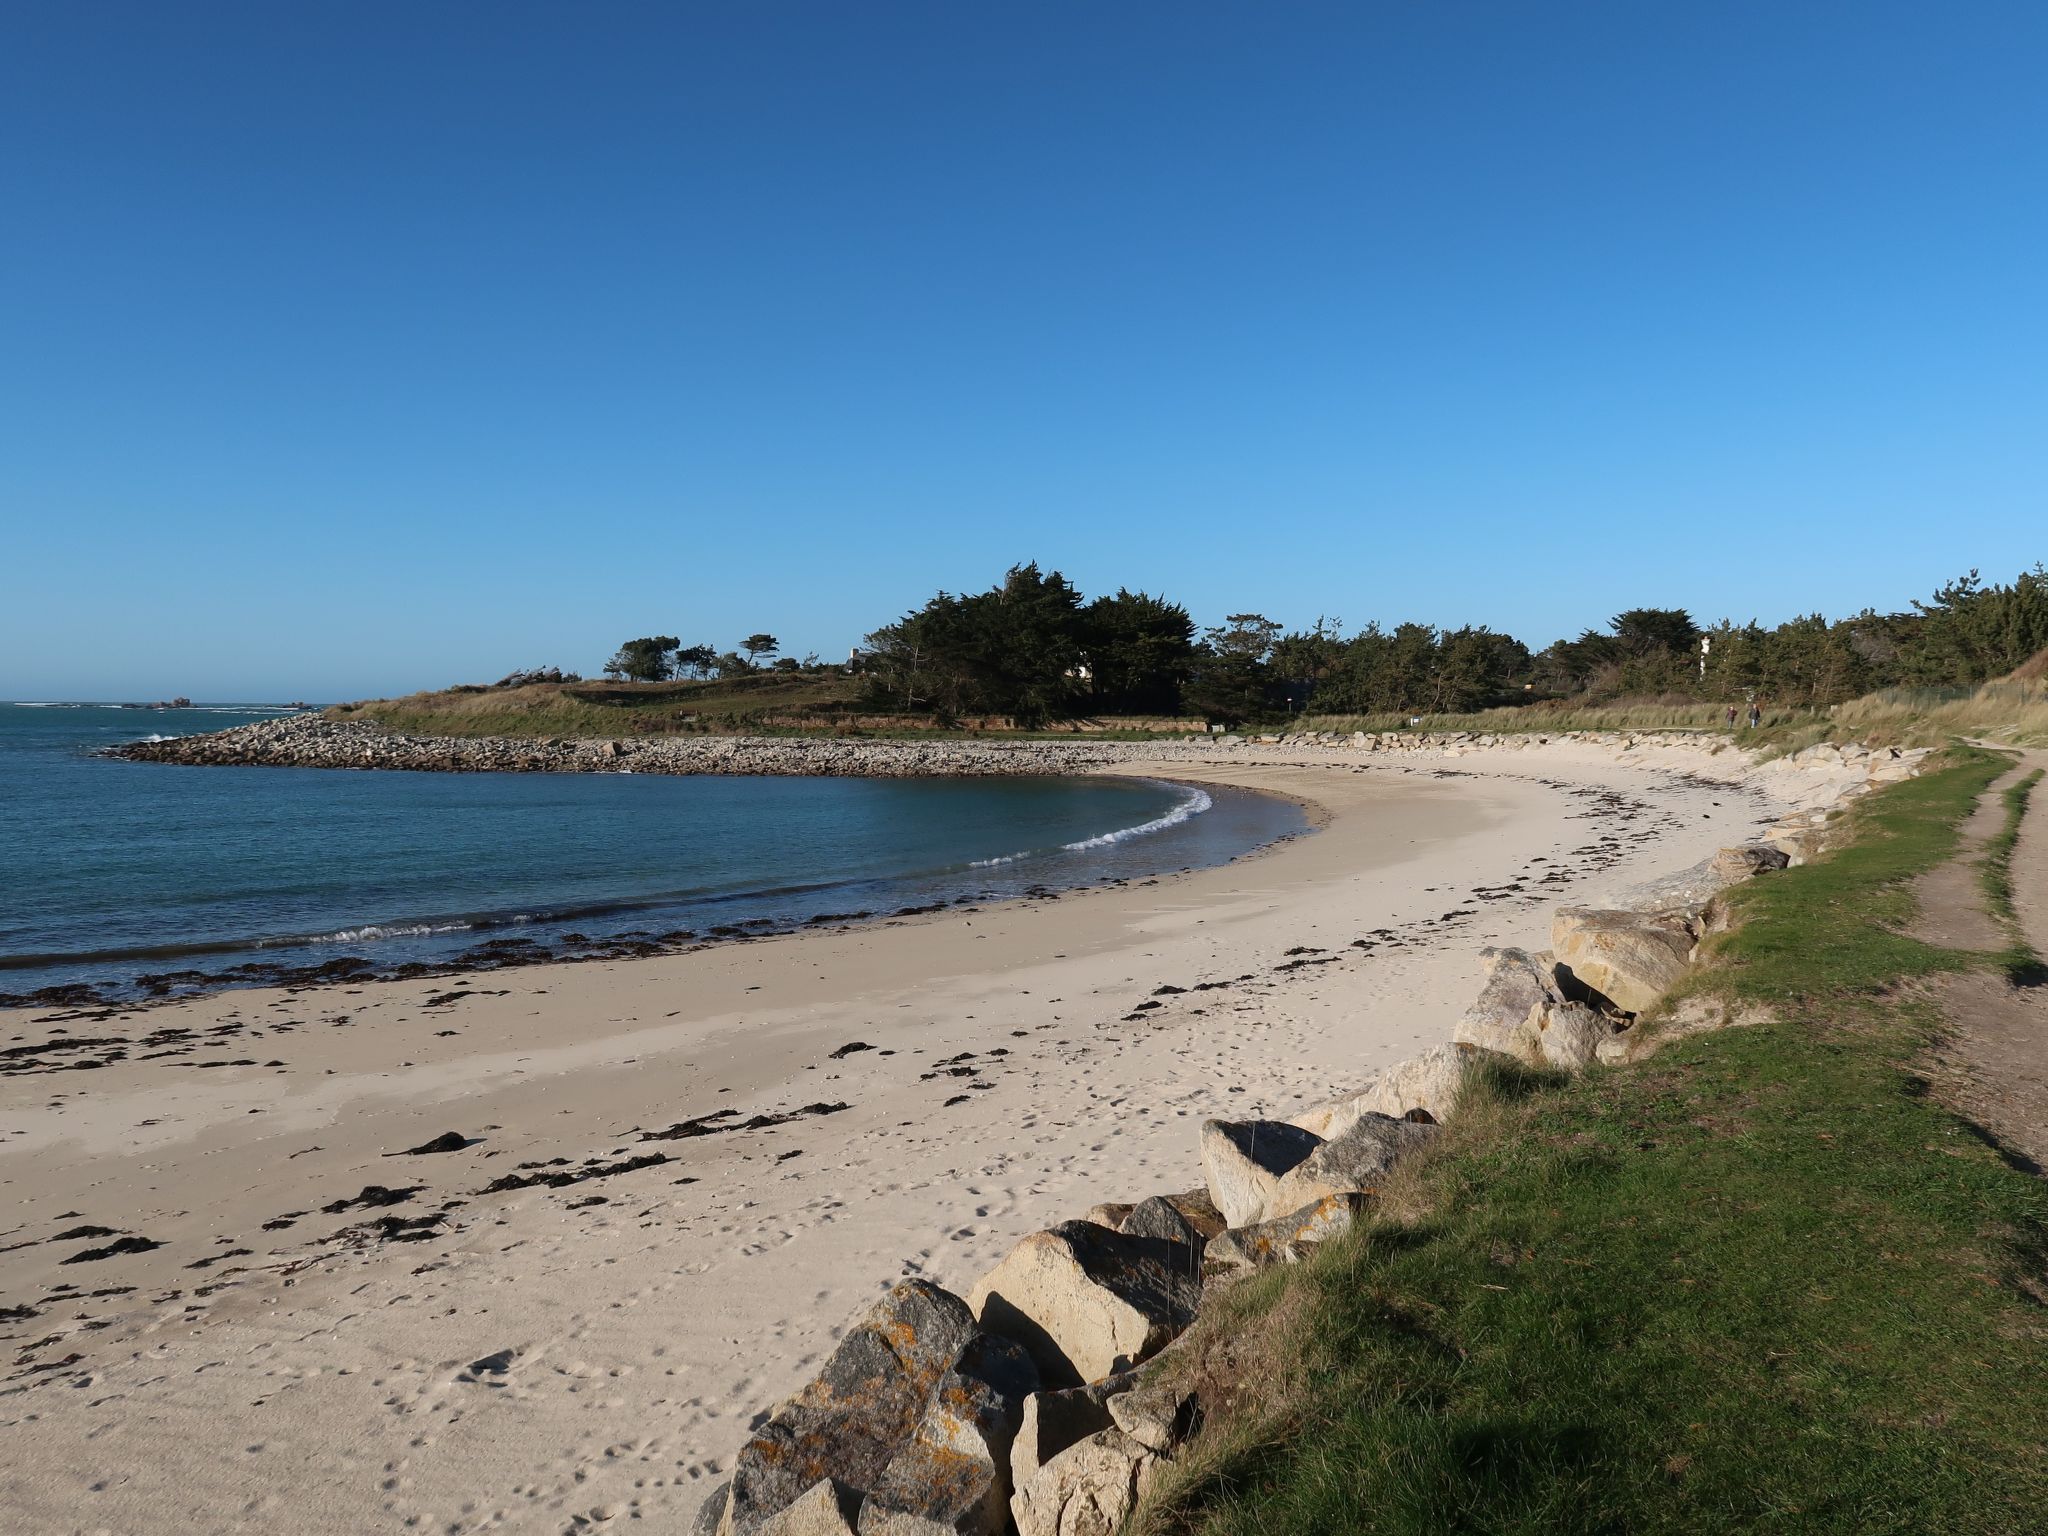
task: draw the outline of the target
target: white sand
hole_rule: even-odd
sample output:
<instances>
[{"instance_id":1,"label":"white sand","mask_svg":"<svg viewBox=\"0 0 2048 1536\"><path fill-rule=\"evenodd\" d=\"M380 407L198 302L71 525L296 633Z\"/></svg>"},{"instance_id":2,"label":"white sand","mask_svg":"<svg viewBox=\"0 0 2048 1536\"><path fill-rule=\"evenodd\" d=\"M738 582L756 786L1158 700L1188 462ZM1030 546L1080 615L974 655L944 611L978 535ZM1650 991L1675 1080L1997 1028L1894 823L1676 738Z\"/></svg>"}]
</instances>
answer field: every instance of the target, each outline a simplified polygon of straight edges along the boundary
<instances>
[{"instance_id":1,"label":"white sand","mask_svg":"<svg viewBox=\"0 0 2048 1536\"><path fill-rule=\"evenodd\" d=\"M799 1385L864 1302L907 1273L963 1290L1019 1236L1091 1205L1197 1184L1196 1127L1204 1116L1290 1112L1440 1039L1477 987L1476 951L1487 943L1545 944L1550 911L1695 862L1789 803L1838 790L1839 775L1749 771L1735 756L1662 751L1636 759L1561 743L1528 752L1301 763L1281 749L1245 752L1196 776L1296 795L1320 808L1323 831L1230 866L1162 882L840 933L814 933L656 959L298 993L243 992L64 1026L91 1036L249 1025L192 1055L0 1080L0 1170L11 1204L0 1252L0 1302L40 1313L10 1322L0 1528L21 1532L564 1530L636 1515L678 1531L729 1464L752 1419ZM478 1193L520 1163L654 1153L674 1161L557 1190ZM782 1111L844 1100L847 1111L743 1133L643 1145L635 1133L719 1110ZM421 1216L453 1200L444 1236L355 1247L321 1239L377 1215ZM161 1241L154 1252L61 1266L91 1241L47 1239L88 1222ZM388 1211L320 1212L368 1184L427 1186ZM459 1153L384 1157L450 1129L482 1139ZM1126 1017L1157 988L1243 976L1252 981L1165 997L1138 1022ZM0 1017L14 1044L52 1033L26 1011ZM1349 942L1384 927L1408 941L1360 953ZM1279 972L1298 945L1342 957ZM127 1295L49 1299L64 1284ZM1520 880L1527 890L1486 901L1471 892ZM473 994L430 1011L422 1000L457 988Z\"/></svg>"}]
</instances>

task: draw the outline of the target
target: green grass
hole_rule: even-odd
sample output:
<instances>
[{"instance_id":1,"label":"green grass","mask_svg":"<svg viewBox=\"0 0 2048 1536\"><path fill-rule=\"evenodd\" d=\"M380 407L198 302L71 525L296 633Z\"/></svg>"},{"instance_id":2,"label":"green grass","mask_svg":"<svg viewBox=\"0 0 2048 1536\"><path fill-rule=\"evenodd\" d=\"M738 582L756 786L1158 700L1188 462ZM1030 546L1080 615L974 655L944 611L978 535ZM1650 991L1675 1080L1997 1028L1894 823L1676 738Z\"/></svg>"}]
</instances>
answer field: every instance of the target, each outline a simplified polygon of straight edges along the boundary
<instances>
[{"instance_id":1,"label":"green grass","mask_svg":"<svg viewBox=\"0 0 2048 1536\"><path fill-rule=\"evenodd\" d=\"M1983 964L1981 956L1937 948L1900 933L1914 914L1910 880L1957 851L1960 826L1985 788L2009 763L1992 754L1961 747L1946 769L1898 784L1875 798L1850 823L1855 844L1842 853L1731 893L1740 925L1716 946L1717 968L1700 976L1700 985L1744 1001L1802 1009L1818 998L1867 996L1906 978L1932 975Z\"/></svg>"},{"instance_id":2,"label":"green grass","mask_svg":"<svg viewBox=\"0 0 2048 1536\"><path fill-rule=\"evenodd\" d=\"M1831 858L1752 883L1739 898L1744 919L1698 986L1732 1002L1769 1003L1776 1021L1676 1040L1646 1062L1561 1083L1496 1072L1388 1203L1412 1214L1377 1220L1298 1269L1262 1279L1196 1330L1181 1362L1213 1404L1240 1393L1143 1517L1149 1529L1229 1533L2039 1532L2048 1502L2048 1376L2041 1292L2048 1191L1929 1098L1915 1068L1938 1024L1912 979L1985 961L1921 946L1890 931L1908 909L1904 882L1955 850L1958 824L2003 763L1964 749L1943 769L1864 801L1852 843Z\"/></svg>"}]
</instances>

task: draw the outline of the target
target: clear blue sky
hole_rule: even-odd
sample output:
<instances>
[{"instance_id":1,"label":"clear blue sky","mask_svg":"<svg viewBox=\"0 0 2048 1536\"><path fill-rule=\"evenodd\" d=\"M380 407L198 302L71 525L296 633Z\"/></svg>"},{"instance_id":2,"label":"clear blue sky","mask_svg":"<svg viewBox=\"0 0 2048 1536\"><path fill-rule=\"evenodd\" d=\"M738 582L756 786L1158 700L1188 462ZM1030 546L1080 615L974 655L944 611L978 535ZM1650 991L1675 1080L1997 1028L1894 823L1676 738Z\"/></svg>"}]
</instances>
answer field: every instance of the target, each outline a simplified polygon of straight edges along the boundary
<instances>
[{"instance_id":1,"label":"clear blue sky","mask_svg":"<svg viewBox=\"0 0 2048 1536\"><path fill-rule=\"evenodd\" d=\"M622 637L656 630L727 645L757 627L829 656L937 589L980 588L1021 558L1062 568L1090 593L1125 583L1171 594L1206 622L1248 608L1285 620L1492 622L1538 645L1641 603L1747 618L1896 606L1973 564L2004 579L2048 554L2048 11L2042 4L958 4L135 3L41 0L0 17L0 697L346 697L493 677L517 664L596 667Z\"/></svg>"}]
</instances>

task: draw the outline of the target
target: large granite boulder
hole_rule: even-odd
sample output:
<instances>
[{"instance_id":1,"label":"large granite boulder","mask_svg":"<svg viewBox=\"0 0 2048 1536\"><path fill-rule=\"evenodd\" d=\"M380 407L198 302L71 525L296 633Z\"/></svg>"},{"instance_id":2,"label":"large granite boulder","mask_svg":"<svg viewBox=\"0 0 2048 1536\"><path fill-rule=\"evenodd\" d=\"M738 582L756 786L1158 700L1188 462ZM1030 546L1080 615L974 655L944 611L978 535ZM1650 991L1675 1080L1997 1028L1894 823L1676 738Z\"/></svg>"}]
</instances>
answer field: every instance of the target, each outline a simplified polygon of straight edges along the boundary
<instances>
[{"instance_id":1,"label":"large granite boulder","mask_svg":"<svg viewBox=\"0 0 2048 1536\"><path fill-rule=\"evenodd\" d=\"M1260 1219L1271 1220L1315 1205L1327 1196L1372 1191L1398 1159L1440 1132L1434 1123L1398 1119L1374 1112L1366 1114L1341 1135L1322 1144L1277 1182Z\"/></svg>"},{"instance_id":2,"label":"large granite boulder","mask_svg":"<svg viewBox=\"0 0 2048 1536\"><path fill-rule=\"evenodd\" d=\"M1875 784L1895 783L1914 776L1920 771L1921 760L1929 749L1916 749L1909 752L1896 748L1875 751L1866 762L1868 781Z\"/></svg>"},{"instance_id":3,"label":"large granite boulder","mask_svg":"<svg viewBox=\"0 0 2048 1536\"><path fill-rule=\"evenodd\" d=\"M858 1536L856 1520L859 1503L858 1494L827 1477L760 1526L761 1536Z\"/></svg>"},{"instance_id":4,"label":"large granite boulder","mask_svg":"<svg viewBox=\"0 0 2048 1536\"><path fill-rule=\"evenodd\" d=\"M1797 866L1809 863L1825 851L1828 843L1828 830L1821 826L1792 826L1772 831L1767 836L1768 843L1787 855L1790 866Z\"/></svg>"},{"instance_id":5,"label":"large granite boulder","mask_svg":"<svg viewBox=\"0 0 2048 1536\"><path fill-rule=\"evenodd\" d=\"M1531 1015L1545 1004L1561 1004L1567 999L1558 984L1548 955L1537 956L1512 947L1485 950L1481 953L1489 974L1478 998L1463 1011L1453 1028L1452 1040L1517 1056L1524 1054Z\"/></svg>"},{"instance_id":6,"label":"large granite boulder","mask_svg":"<svg viewBox=\"0 0 2048 1536\"><path fill-rule=\"evenodd\" d=\"M890 1462L859 1508L858 1536L1003 1536L1010 1493L1010 1460L1012 1441L1024 1404L1038 1386L1038 1373L1026 1350L1014 1340L984 1333L974 1338L939 1383L910 1441Z\"/></svg>"},{"instance_id":7,"label":"large granite boulder","mask_svg":"<svg viewBox=\"0 0 2048 1536\"><path fill-rule=\"evenodd\" d=\"M1108 1409L1115 1426L1133 1440L1152 1451L1165 1455L1174 1450L1196 1430L1201 1407L1193 1390L1169 1385L1139 1385L1108 1398Z\"/></svg>"},{"instance_id":8,"label":"large granite boulder","mask_svg":"<svg viewBox=\"0 0 2048 1536\"><path fill-rule=\"evenodd\" d=\"M1552 941L1560 972L1626 1013L1640 1013L1655 1004L1679 982L1690 963L1696 940L1691 926L1680 916L1566 906L1553 914Z\"/></svg>"},{"instance_id":9,"label":"large granite boulder","mask_svg":"<svg viewBox=\"0 0 2048 1536\"><path fill-rule=\"evenodd\" d=\"M1043 1465L1014 1496L1011 1507L1019 1536L1116 1536L1147 1489L1161 1460L1156 1453L1115 1427L1092 1434Z\"/></svg>"},{"instance_id":10,"label":"large granite boulder","mask_svg":"<svg viewBox=\"0 0 2048 1536\"><path fill-rule=\"evenodd\" d=\"M1610 898L1613 909L1635 912L1702 912L1711 906L1731 882L1730 877L1718 870L1711 858L1686 868L1627 888Z\"/></svg>"},{"instance_id":11,"label":"large granite boulder","mask_svg":"<svg viewBox=\"0 0 2048 1536\"><path fill-rule=\"evenodd\" d=\"M1155 1239L1187 1245L1198 1255L1208 1237L1170 1199L1151 1196L1134 1207L1124 1219L1118 1229L1124 1235Z\"/></svg>"},{"instance_id":12,"label":"large granite boulder","mask_svg":"<svg viewBox=\"0 0 2048 1536\"><path fill-rule=\"evenodd\" d=\"M1205 1186L1185 1192L1160 1197L1169 1204L1206 1240L1215 1236L1228 1226Z\"/></svg>"},{"instance_id":13,"label":"large granite boulder","mask_svg":"<svg viewBox=\"0 0 2048 1536\"><path fill-rule=\"evenodd\" d=\"M1531 1033L1534 1050L1531 1064L1544 1065L1575 1073L1583 1071L1596 1060L1604 1059L1602 1049L1616 1034L1615 1022L1584 1004L1564 1003L1540 1009L1531 1019Z\"/></svg>"},{"instance_id":14,"label":"large granite boulder","mask_svg":"<svg viewBox=\"0 0 2048 1536\"><path fill-rule=\"evenodd\" d=\"M700 1506L690 1526L691 1536L717 1536L722 1528L730 1490L730 1484L728 1480L717 1485Z\"/></svg>"},{"instance_id":15,"label":"large granite boulder","mask_svg":"<svg viewBox=\"0 0 2048 1536\"><path fill-rule=\"evenodd\" d=\"M1036 1392L1025 1401L1010 1453L1010 1468L1013 1491L1024 1489L1038 1469L1076 1443L1115 1425L1107 1404L1116 1394L1130 1390L1136 1373L1122 1372L1086 1386Z\"/></svg>"},{"instance_id":16,"label":"large granite boulder","mask_svg":"<svg viewBox=\"0 0 2048 1536\"><path fill-rule=\"evenodd\" d=\"M1720 849L1709 862L1713 871L1729 883L1746 880L1759 874L1783 869L1789 866L1789 855L1782 849L1766 844L1750 844Z\"/></svg>"},{"instance_id":17,"label":"large granite boulder","mask_svg":"<svg viewBox=\"0 0 2048 1536\"><path fill-rule=\"evenodd\" d=\"M1204 1262L1205 1275L1224 1279L1276 1264L1298 1262L1312 1253L1317 1245L1347 1230L1369 1204L1370 1196L1355 1192L1328 1196L1305 1208L1280 1218L1230 1230L1207 1246Z\"/></svg>"},{"instance_id":18,"label":"large granite boulder","mask_svg":"<svg viewBox=\"0 0 2048 1536\"><path fill-rule=\"evenodd\" d=\"M1321 1142L1317 1135L1286 1122L1209 1120L1201 1127L1201 1158L1212 1202L1231 1228L1259 1218L1280 1178L1312 1153Z\"/></svg>"},{"instance_id":19,"label":"large granite boulder","mask_svg":"<svg viewBox=\"0 0 2048 1536\"><path fill-rule=\"evenodd\" d=\"M739 1452L720 1529L724 1536L757 1536L771 1519L830 1477L856 1497L872 1487L921 1421L932 1395L975 1333L974 1315L961 1299L927 1282L912 1279L895 1286L841 1341L818 1376L770 1417Z\"/></svg>"},{"instance_id":20,"label":"large granite boulder","mask_svg":"<svg viewBox=\"0 0 2048 1536\"><path fill-rule=\"evenodd\" d=\"M1536 957L1515 948L1485 951L1491 971L1480 998L1464 1012L1454 1030L1454 1040L1510 1056L1531 1065L1581 1071L1594 1060L1599 1043L1614 1033L1613 1024L1592 1008L1567 999L1548 953ZM1691 873L1704 875L1703 890L1719 890L1727 881L1703 864ZM1282 1210L1285 1195L1275 1200L1272 1210ZM1672 891L1659 892L1660 904Z\"/></svg>"},{"instance_id":21,"label":"large granite boulder","mask_svg":"<svg viewBox=\"0 0 2048 1536\"><path fill-rule=\"evenodd\" d=\"M1424 1118L1441 1123L1451 1116L1463 1091L1468 1069L1488 1053L1467 1041L1435 1045L1421 1055L1390 1067L1368 1087L1350 1096L1320 1105L1292 1118L1290 1123L1325 1139L1337 1139L1369 1113L1401 1118Z\"/></svg>"},{"instance_id":22,"label":"large granite boulder","mask_svg":"<svg viewBox=\"0 0 2048 1536\"><path fill-rule=\"evenodd\" d=\"M985 1328L1019 1340L1030 1352L1048 1386L1069 1386L1097 1380L1149 1358L1190 1324L1199 1304L1201 1283L1198 1253L1184 1243L1115 1233L1089 1222L1067 1222L1025 1238L973 1289L968 1301Z\"/></svg>"}]
</instances>

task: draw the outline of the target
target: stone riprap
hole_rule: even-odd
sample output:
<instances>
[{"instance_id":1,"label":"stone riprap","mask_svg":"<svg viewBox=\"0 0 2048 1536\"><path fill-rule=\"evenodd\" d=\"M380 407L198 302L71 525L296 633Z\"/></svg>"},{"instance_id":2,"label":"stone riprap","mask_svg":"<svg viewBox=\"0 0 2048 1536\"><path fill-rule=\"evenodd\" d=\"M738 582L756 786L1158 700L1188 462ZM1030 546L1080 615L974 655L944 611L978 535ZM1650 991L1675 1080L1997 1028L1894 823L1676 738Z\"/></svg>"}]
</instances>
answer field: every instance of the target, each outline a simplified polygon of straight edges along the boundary
<instances>
[{"instance_id":1,"label":"stone riprap","mask_svg":"<svg viewBox=\"0 0 2048 1536\"><path fill-rule=\"evenodd\" d=\"M591 739L427 736L387 730L371 721L339 721L308 714L259 721L216 733L130 743L107 749L107 754L132 760L191 765L273 766L463 772L645 773L649 774L900 777L1036 775L1089 772L1124 763L1211 763L1273 756L1273 748L1290 755L1366 754L1462 756L1475 751L1537 751L1556 743L1605 750L1620 756L1649 748L1715 749L1729 739L1686 732L1460 733L1427 732L1303 732L1256 736L1216 735L1134 741L1088 739L994 740L909 740L821 737L688 736ZM1864 767L1873 783L1910 773L1917 755L1852 745L1805 752L1766 766L1781 773L1809 769L1841 773Z\"/></svg>"}]
</instances>

